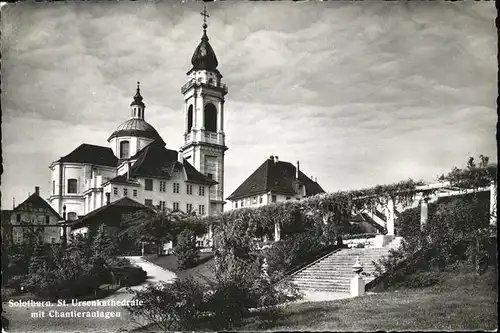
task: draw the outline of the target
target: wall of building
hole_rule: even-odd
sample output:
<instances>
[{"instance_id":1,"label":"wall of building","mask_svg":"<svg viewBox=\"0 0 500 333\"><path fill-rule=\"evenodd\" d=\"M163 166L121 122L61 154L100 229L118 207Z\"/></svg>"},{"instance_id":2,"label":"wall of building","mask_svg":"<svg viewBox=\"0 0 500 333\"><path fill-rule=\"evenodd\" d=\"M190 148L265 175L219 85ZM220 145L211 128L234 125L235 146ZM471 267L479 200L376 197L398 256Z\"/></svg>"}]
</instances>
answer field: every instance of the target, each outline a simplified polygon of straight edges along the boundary
<instances>
[{"instance_id":1,"label":"wall of building","mask_svg":"<svg viewBox=\"0 0 500 333\"><path fill-rule=\"evenodd\" d=\"M41 234L44 242L49 243L59 243L61 240L60 234L62 230L58 224L59 218L48 209L44 208L32 208L32 210L17 210L13 212L10 219L10 223L12 226L12 240L17 243L24 241L24 232L28 232L27 227L15 226L23 223L33 225L33 229ZM46 224L46 216L49 216L49 224Z\"/></svg>"},{"instance_id":2,"label":"wall of building","mask_svg":"<svg viewBox=\"0 0 500 333\"><path fill-rule=\"evenodd\" d=\"M63 212L63 206L66 206L66 213L76 213L79 217L96 208L99 204L93 205L94 199L98 202L103 199L96 199L94 194L88 195L92 198L86 198L83 192L91 188L100 187L102 182L112 178L116 175L116 169L112 167L98 166L94 166L89 164L69 163L63 163L61 168L60 163L54 163L51 167L51 182L54 182L53 191L48 200L52 207L62 216ZM68 193L68 179L77 179L77 193ZM60 174L62 174L62 183L61 181ZM58 194L62 192L62 197Z\"/></svg>"},{"instance_id":3,"label":"wall of building","mask_svg":"<svg viewBox=\"0 0 500 333\"><path fill-rule=\"evenodd\" d=\"M274 193L264 193L266 194L253 195L236 200L230 201L231 205L230 204L230 209L237 209L242 208L242 202L244 207L257 207L266 205L272 203L272 196L276 194L276 203L285 201L290 200L298 200L302 196L298 195L293 196ZM261 201L262 198L262 203Z\"/></svg>"},{"instance_id":4,"label":"wall of building","mask_svg":"<svg viewBox=\"0 0 500 333\"><path fill-rule=\"evenodd\" d=\"M193 188L192 195L187 194L187 187L186 176L182 171L178 171L169 179L148 178L153 180L153 191L145 191L145 184L146 178L138 178L140 186L136 186L120 184L109 184L104 189L104 193L110 192L110 202L113 202L124 197L124 189L127 189L127 196L136 201L145 204L146 199L152 200L153 205L157 206L161 201L165 201L165 208L173 209L174 202L179 203L179 210L186 211L187 203L191 204L193 209L198 213L199 211L199 205L204 205L205 214L208 214L209 206L209 188L207 185L191 184ZM165 192L160 192L160 181L166 182ZM173 192L174 183L179 183L179 193ZM204 187L204 195L199 195L199 190L200 186ZM137 196L132 195L135 188L137 191ZM115 196L115 187L119 193Z\"/></svg>"}]
</instances>

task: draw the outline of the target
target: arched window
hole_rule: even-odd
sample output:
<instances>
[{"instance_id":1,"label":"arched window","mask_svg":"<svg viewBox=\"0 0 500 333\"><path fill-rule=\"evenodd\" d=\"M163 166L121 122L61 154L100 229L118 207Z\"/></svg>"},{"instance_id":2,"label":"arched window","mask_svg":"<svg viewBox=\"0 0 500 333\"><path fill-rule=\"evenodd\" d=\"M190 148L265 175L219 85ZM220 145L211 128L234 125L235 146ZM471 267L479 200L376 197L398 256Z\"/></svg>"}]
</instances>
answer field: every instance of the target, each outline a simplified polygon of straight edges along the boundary
<instances>
[{"instance_id":1,"label":"arched window","mask_svg":"<svg viewBox=\"0 0 500 333\"><path fill-rule=\"evenodd\" d=\"M211 77L209 80L209 84L213 84L213 80Z\"/></svg>"},{"instance_id":2,"label":"arched window","mask_svg":"<svg viewBox=\"0 0 500 333\"><path fill-rule=\"evenodd\" d=\"M193 124L193 105L190 105L188 109L188 132L192 132L191 131Z\"/></svg>"},{"instance_id":3,"label":"arched window","mask_svg":"<svg viewBox=\"0 0 500 333\"><path fill-rule=\"evenodd\" d=\"M204 114L204 122L205 122L204 126L206 131L215 132L217 131L217 110L215 106L211 103L209 103L205 105Z\"/></svg>"},{"instance_id":4,"label":"arched window","mask_svg":"<svg viewBox=\"0 0 500 333\"><path fill-rule=\"evenodd\" d=\"M120 158L126 158L130 157L129 154L129 147L130 149L129 141L123 141L121 142L120 143Z\"/></svg>"}]
</instances>

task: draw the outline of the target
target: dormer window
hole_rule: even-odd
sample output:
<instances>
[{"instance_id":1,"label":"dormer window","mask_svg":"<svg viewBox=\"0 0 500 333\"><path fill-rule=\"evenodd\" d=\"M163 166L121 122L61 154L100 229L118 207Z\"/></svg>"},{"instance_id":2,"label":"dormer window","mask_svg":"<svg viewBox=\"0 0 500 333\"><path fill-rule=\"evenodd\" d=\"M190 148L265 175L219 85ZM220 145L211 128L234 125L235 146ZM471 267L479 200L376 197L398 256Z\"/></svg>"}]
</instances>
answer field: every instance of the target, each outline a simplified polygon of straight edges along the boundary
<instances>
[{"instance_id":1,"label":"dormer window","mask_svg":"<svg viewBox=\"0 0 500 333\"><path fill-rule=\"evenodd\" d=\"M211 85L213 84L213 80L211 77L208 82L209 82L210 86Z\"/></svg>"}]
</instances>

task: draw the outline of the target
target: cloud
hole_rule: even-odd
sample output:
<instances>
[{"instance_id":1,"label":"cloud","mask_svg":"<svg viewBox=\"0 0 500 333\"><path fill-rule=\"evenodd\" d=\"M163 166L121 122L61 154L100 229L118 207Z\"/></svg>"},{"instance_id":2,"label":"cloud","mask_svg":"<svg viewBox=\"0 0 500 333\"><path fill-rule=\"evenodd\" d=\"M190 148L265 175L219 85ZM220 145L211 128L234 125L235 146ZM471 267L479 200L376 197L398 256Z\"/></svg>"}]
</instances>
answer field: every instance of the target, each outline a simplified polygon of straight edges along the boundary
<instances>
[{"instance_id":1,"label":"cloud","mask_svg":"<svg viewBox=\"0 0 500 333\"><path fill-rule=\"evenodd\" d=\"M456 165L462 165L469 155L495 155L496 35L493 3L407 2L388 3L370 2L216 2L209 4L208 36L219 60L219 68L229 88L225 109L227 143L225 193L229 194L271 154L292 162L300 160L305 174L317 176L324 189L333 190L391 182L410 177L430 179ZM48 163L71 151L83 142L104 145L112 131L129 116L129 106L138 80L146 103L146 120L158 130L171 150L182 145L183 117L183 99L179 89L185 82L192 54L201 37L200 5L193 2L133 2L73 3L15 3L2 6L2 92L4 169L4 195L2 203L10 202L10 197L28 191L37 184L46 184Z\"/></svg>"}]
</instances>

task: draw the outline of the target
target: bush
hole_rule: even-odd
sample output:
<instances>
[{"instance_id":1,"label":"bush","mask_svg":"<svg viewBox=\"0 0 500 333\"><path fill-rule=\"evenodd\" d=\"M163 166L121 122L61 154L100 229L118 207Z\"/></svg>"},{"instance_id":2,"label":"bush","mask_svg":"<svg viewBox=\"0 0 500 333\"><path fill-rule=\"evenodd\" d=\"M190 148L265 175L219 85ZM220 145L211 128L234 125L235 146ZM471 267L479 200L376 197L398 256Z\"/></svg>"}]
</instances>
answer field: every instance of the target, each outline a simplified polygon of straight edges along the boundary
<instances>
[{"instance_id":1,"label":"bush","mask_svg":"<svg viewBox=\"0 0 500 333\"><path fill-rule=\"evenodd\" d=\"M203 315L206 293L203 286L190 278L179 281L175 281L172 285L162 282L155 284L150 284L143 290L132 291L134 295L133 299L142 303L136 306L130 306L126 308L133 316L141 317L149 322L156 324L160 329L165 331L178 330L193 330L199 323Z\"/></svg>"},{"instance_id":2,"label":"bush","mask_svg":"<svg viewBox=\"0 0 500 333\"><path fill-rule=\"evenodd\" d=\"M441 277L439 273L434 271L427 272L420 272L407 276L403 282L402 281L402 286L409 289L417 289L429 287L435 285L441 281Z\"/></svg>"},{"instance_id":3,"label":"bush","mask_svg":"<svg viewBox=\"0 0 500 333\"><path fill-rule=\"evenodd\" d=\"M354 247L357 248L365 248L365 245L363 243L359 243Z\"/></svg>"},{"instance_id":4,"label":"bush","mask_svg":"<svg viewBox=\"0 0 500 333\"><path fill-rule=\"evenodd\" d=\"M11 297L16 295L19 294L20 291L18 289L10 288L1 288L1 296L2 302L4 302L8 301Z\"/></svg>"},{"instance_id":5,"label":"bush","mask_svg":"<svg viewBox=\"0 0 500 333\"><path fill-rule=\"evenodd\" d=\"M184 229L179 235L177 244L174 249L174 253L177 255L178 269L185 269L193 267L196 265L199 257L199 251L196 244L196 237L195 232L189 229Z\"/></svg>"},{"instance_id":6,"label":"bush","mask_svg":"<svg viewBox=\"0 0 500 333\"><path fill-rule=\"evenodd\" d=\"M112 283L118 283L123 286L131 286L138 285L144 282L147 278L147 273L140 267L132 265L128 259L122 258L115 258L108 263L110 271L109 280L114 276L114 281L108 280L105 282Z\"/></svg>"}]
</instances>

